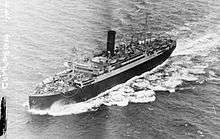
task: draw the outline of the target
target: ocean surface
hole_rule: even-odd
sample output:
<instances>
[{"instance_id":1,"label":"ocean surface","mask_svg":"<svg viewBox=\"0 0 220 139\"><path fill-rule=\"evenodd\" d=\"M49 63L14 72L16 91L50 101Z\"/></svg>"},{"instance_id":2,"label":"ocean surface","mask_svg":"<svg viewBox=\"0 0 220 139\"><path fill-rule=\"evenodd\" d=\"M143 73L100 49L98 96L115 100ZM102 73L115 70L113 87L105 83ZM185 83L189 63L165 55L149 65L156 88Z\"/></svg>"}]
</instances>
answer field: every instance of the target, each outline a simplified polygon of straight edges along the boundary
<instances>
[{"instance_id":1,"label":"ocean surface","mask_svg":"<svg viewBox=\"0 0 220 139\"><path fill-rule=\"evenodd\" d=\"M220 139L220 0L214 0L1 0L0 5L0 64L1 86L0 95L7 97L7 112L8 126L6 138L11 139L59 139L87 138L102 139L176 139ZM130 35L144 30L146 12L148 15L148 31L156 34L167 33L177 38L177 48L166 62L151 71L135 77L123 84L118 85L94 98L85 102L74 104L63 104L58 101L48 109L43 111L28 108L28 96L33 90L36 84L49 77L65 69L64 62L89 56L106 49L107 30L112 29L117 31L117 41L128 41ZM149 91L135 92L131 85L135 83L142 87L151 86ZM103 97L107 92L110 97Z\"/></svg>"}]
</instances>

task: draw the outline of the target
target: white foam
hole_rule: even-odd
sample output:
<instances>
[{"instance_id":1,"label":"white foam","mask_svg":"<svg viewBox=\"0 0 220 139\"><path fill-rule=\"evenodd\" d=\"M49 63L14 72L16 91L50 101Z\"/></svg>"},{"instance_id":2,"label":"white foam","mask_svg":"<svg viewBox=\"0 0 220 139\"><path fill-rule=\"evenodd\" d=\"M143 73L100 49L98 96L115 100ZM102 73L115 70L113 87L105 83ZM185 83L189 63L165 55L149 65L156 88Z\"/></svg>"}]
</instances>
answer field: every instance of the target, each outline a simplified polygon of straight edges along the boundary
<instances>
[{"instance_id":1,"label":"white foam","mask_svg":"<svg viewBox=\"0 0 220 139\"><path fill-rule=\"evenodd\" d=\"M216 75L214 71L210 70L209 72L209 76L210 74L211 76L216 77Z\"/></svg>"},{"instance_id":2,"label":"white foam","mask_svg":"<svg viewBox=\"0 0 220 139\"><path fill-rule=\"evenodd\" d=\"M188 69L190 73L197 74L205 74L206 72L205 73L204 68L196 68L192 69Z\"/></svg>"},{"instance_id":3,"label":"white foam","mask_svg":"<svg viewBox=\"0 0 220 139\"><path fill-rule=\"evenodd\" d=\"M181 76L182 81L183 80L190 81L195 81L199 79L195 76L191 74L185 73Z\"/></svg>"},{"instance_id":4,"label":"white foam","mask_svg":"<svg viewBox=\"0 0 220 139\"><path fill-rule=\"evenodd\" d=\"M210 50L216 49L217 45L220 41L219 39L219 35L216 33L207 33L207 34L200 37L196 39L189 39L189 38L181 40L178 41L177 47L173 53L172 56L181 55L190 55L194 54L198 55L207 56L209 54Z\"/></svg>"}]
</instances>

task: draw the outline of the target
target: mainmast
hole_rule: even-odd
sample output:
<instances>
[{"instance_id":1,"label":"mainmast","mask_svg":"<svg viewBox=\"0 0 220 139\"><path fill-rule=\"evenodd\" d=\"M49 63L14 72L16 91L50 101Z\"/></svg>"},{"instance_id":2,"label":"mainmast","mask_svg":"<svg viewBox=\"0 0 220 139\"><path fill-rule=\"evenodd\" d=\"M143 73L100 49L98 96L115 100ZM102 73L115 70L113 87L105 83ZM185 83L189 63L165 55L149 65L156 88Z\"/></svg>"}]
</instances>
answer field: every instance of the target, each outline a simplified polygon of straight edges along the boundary
<instances>
[{"instance_id":1,"label":"mainmast","mask_svg":"<svg viewBox=\"0 0 220 139\"><path fill-rule=\"evenodd\" d=\"M147 12L145 14L145 31L144 29L145 33L145 40L146 42L146 38L149 34L150 36L150 43L151 41L151 33L152 32L148 33L150 30L149 29L148 20L148 16L151 14Z\"/></svg>"}]
</instances>

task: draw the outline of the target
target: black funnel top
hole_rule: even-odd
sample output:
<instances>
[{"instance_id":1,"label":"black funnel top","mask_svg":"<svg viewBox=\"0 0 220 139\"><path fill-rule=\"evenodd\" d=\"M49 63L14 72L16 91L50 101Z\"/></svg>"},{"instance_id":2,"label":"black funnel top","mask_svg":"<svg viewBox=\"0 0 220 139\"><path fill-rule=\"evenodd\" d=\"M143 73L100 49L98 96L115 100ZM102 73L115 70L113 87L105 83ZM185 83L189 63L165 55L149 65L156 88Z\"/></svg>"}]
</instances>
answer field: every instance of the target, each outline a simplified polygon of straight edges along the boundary
<instances>
[{"instance_id":1,"label":"black funnel top","mask_svg":"<svg viewBox=\"0 0 220 139\"><path fill-rule=\"evenodd\" d=\"M112 57L114 55L114 51L115 41L115 36L116 32L112 30L110 30L109 32L108 30L107 44L107 51L110 51Z\"/></svg>"}]
</instances>

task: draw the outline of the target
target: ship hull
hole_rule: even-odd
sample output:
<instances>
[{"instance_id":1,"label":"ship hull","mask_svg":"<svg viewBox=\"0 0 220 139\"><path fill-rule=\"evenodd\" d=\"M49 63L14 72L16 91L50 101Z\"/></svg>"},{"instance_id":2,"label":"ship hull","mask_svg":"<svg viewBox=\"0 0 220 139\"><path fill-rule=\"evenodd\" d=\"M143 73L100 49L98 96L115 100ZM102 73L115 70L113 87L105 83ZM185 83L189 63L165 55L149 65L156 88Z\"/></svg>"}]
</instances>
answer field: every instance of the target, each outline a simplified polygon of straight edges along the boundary
<instances>
[{"instance_id":1,"label":"ship hull","mask_svg":"<svg viewBox=\"0 0 220 139\"><path fill-rule=\"evenodd\" d=\"M173 46L173 47L167 50L161 54L149 60L125 71L101 81L92 84L84 87L67 92L65 94L63 93L52 95L33 95L29 96L29 104L30 108L41 109L45 109L50 108L51 105L55 102L59 100L63 100L67 102L78 102L85 101L96 96L101 93L108 89L109 89L118 84L124 83L125 82L131 78L135 76L139 75L147 71L149 71L161 64L167 59L169 58L176 46Z\"/></svg>"}]
</instances>

